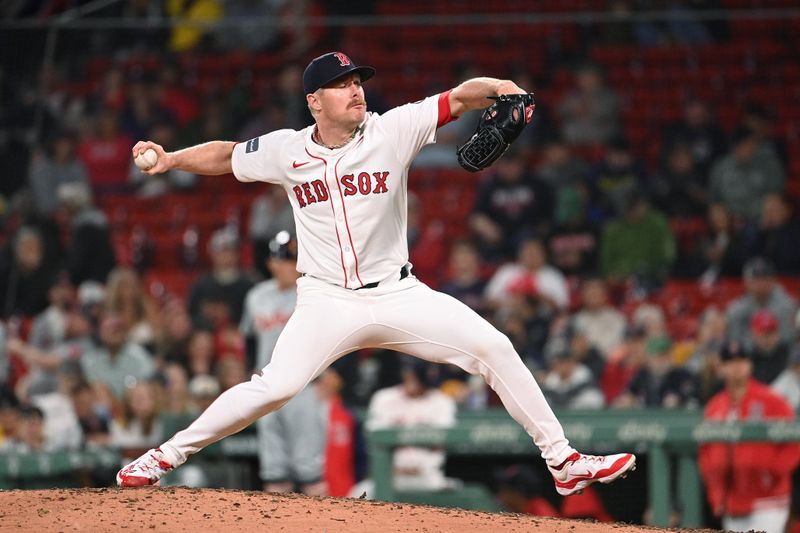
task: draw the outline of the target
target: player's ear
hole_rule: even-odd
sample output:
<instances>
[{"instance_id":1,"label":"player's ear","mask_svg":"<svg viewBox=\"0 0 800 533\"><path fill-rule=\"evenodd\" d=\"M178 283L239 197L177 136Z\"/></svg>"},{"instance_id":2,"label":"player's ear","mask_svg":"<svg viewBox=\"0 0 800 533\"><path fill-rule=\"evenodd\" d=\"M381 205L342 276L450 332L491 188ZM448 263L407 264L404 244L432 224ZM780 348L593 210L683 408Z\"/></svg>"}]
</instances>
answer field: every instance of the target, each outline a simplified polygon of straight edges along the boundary
<instances>
[{"instance_id":1,"label":"player's ear","mask_svg":"<svg viewBox=\"0 0 800 533\"><path fill-rule=\"evenodd\" d=\"M320 101L318 96L318 92L307 94L307 103L310 110L314 113L318 113L321 109Z\"/></svg>"}]
</instances>

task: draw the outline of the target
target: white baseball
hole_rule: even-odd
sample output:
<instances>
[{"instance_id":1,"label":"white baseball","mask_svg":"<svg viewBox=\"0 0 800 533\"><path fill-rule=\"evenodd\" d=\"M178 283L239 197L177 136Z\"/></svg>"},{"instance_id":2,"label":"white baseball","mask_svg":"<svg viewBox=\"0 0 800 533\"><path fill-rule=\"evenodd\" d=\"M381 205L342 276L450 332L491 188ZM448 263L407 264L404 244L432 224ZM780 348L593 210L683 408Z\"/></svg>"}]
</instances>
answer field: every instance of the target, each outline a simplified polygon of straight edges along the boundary
<instances>
[{"instance_id":1,"label":"white baseball","mask_svg":"<svg viewBox=\"0 0 800 533\"><path fill-rule=\"evenodd\" d=\"M158 160L158 154L153 148L148 149L142 154L137 155L134 160L135 165L139 168L143 170L148 170L155 166Z\"/></svg>"}]
</instances>

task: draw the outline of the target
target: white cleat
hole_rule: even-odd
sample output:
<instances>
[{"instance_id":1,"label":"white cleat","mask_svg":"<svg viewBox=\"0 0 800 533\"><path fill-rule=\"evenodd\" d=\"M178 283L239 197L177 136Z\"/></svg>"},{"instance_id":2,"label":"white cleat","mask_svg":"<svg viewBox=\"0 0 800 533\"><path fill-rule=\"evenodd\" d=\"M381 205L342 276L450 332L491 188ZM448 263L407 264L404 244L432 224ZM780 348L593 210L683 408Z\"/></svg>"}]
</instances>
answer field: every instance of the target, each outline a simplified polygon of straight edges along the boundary
<instances>
[{"instance_id":1,"label":"white cleat","mask_svg":"<svg viewBox=\"0 0 800 533\"><path fill-rule=\"evenodd\" d=\"M554 478L557 492L564 496L581 493L583 489L595 482L610 483L617 479L626 477L629 472L635 470L636 457L632 454L626 453L603 456L584 455L577 452L570 456L560 469L548 467Z\"/></svg>"},{"instance_id":2,"label":"white cleat","mask_svg":"<svg viewBox=\"0 0 800 533\"><path fill-rule=\"evenodd\" d=\"M173 465L169 463L160 448L156 448L150 450L120 470L117 474L116 479L118 486L123 487L139 487L157 484L165 474L174 469Z\"/></svg>"}]
</instances>

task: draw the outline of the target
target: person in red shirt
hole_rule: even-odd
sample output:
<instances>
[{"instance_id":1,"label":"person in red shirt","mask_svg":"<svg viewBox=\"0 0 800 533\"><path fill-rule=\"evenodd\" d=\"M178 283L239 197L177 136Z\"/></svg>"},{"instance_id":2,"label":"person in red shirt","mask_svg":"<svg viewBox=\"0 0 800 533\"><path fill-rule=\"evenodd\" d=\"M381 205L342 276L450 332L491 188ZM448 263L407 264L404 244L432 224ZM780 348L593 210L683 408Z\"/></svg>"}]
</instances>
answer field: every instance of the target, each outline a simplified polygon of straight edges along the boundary
<instances>
[{"instance_id":1,"label":"person in red shirt","mask_svg":"<svg viewBox=\"0 0 800 533\"><path fill-rule=\"evenodd\" d=\"M128 174L130 167L131 157L130 148L132 141L119 130L119 117L113 110L103 109L96 118L96 128L92 135L84 139L80 144L78 150L78 156L88 171L89 179L93 192L100 195L117 192L124 192L128 190Z\"/></svg>"},{"instance_id":2,"label":"person in red shirt","mask_svg":"<svg viewBox=\"0 0 800 533\"><path fill-rule=\"evenodd\" d=\"M714 443L702 445L699 450L699 468L706 487L707 497L713 512L722 518L723 529L734 531L756 530L771 533L782 533L788 519L792 471L800 461L800 445L793 443L746 442L742 443ZM766 386L752 378L753 365L750 354L737 342L728 342L720 352L725 389L711 398L705 410L704 419L716 421L744 421L791 420L795 417L792 409L785 401Z\"/></svg>"}]
</instances>

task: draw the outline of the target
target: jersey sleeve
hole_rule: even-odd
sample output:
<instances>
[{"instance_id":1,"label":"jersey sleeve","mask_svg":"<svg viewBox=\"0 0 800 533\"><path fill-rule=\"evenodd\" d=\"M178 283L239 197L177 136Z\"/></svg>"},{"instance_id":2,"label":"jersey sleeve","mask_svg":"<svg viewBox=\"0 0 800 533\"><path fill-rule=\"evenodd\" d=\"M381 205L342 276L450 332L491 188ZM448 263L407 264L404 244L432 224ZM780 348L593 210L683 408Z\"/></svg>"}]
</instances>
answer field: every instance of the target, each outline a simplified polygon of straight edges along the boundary
<instances>
[{"instance_id":1,"label":"jersey sleeve","mask_svg":"<svg viewBox=\"0 0 800 533\"><path fill-rule=\"evenodd\" d=\"M436 129L454 119L450 113L449 98L449 90L447 92L428 97L418 102L403 105L392 109L379 117L379 123L384 131L396 140L393 144L399 160L405 165L409 164L424 146L436 142Z\"/></svg>"},{"instance_id":2,"label":"jersey sleeve","mask_svg":"<svg viewBox=\"0 0 800 533\"><path fill-rule=\"evenodd\" d=\"M295 131L286 129L274 131L235 145L232 155L232 169L237 180L244 182L253 182L257 181L277 184L283 182L286 166L282 162L282 155L284 144Z\"/></svg>"}]
</instances>

